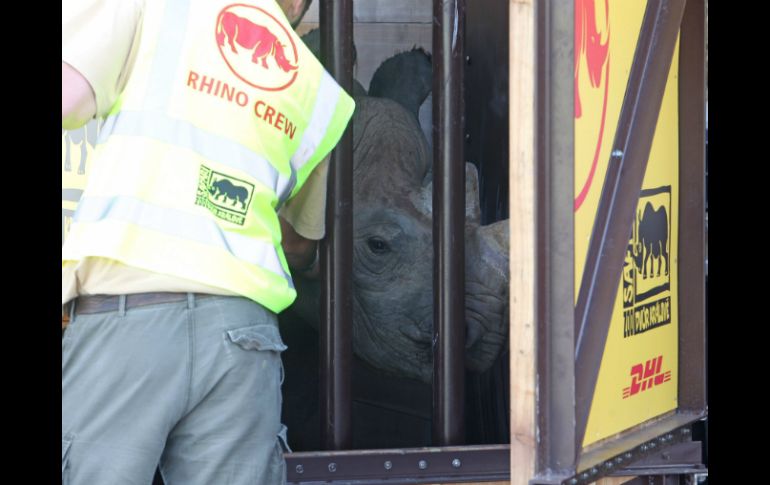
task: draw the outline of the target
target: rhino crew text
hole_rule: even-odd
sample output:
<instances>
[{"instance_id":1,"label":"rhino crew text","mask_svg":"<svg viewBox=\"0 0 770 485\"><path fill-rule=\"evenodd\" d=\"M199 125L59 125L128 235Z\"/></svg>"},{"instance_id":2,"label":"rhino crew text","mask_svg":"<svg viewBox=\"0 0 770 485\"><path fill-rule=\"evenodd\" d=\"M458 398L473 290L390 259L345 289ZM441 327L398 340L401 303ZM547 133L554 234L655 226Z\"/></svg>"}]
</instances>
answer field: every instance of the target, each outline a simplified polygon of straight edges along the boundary
<instances>
[{"instance_id":1,"label":"rhino crew text","mask_svg":"<svg viewBox=\"0 0 770 485\"><path fill-rule=\"evenodd\" d=\"M194 71L190 70L188 75L187 86L192 89L213 96L217 97L228 102L234 103L241 107L245 107L249 105L249 97L247 93L227 83L205 75L201 75ZM255 116L282 132L286 136L293 140L296 132L296 125L291 121L282 113L264 101L258 99L253 105L253 112Z\"/></svg>"}]
</instances>

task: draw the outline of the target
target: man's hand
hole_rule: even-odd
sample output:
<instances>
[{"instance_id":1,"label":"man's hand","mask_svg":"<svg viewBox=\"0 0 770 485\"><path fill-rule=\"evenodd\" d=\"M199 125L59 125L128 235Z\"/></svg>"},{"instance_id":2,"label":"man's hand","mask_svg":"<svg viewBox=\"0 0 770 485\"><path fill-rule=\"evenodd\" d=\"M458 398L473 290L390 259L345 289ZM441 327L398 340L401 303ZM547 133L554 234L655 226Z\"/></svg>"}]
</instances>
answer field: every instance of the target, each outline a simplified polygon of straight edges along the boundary
<instances>
[{"instance_id":1,"label":"man's hand","mask_svg":"<svg viewBox=\"0 0 770 485\"><path fill-rule=\"evenodd\" d=\"M301 274L305 277L318 278L319 272L317 258L317 247L318 241L306 238L297 233L291 225L279 216L282 235L282 246L287 262L292 270Z\"/></svg>"},{"instance_id":2,"label":"man's hand","mask_svg":"<svg viewBox=\"0 0 770 485\"><path fill-rule=\"evenodd\" d=\"M95 96L90 84L83 75L67 63L62 62L62 128L69 130L77 128L85 124L96 115L96 105Z\"/></svg>"}]
</instances>

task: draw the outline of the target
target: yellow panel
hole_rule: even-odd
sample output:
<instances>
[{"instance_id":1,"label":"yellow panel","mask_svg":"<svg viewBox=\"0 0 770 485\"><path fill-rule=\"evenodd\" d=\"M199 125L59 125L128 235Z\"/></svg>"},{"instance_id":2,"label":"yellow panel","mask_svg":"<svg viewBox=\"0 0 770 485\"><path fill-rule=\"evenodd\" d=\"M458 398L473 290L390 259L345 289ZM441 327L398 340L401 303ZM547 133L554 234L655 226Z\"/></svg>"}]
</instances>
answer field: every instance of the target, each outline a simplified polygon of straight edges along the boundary
<instances>
[{"instance_id":1,"label":"yellow panel","mask_svg":"<svg viewBox=\"0 0 770 485\"><path fill-rule=\"evenodd\" d=\"M677 44L659 118L624 266L584 441L584 446L613 435L676 408L677 404L678 329L677 310L678 168L678 48ZM579 289L591 232L594 221L646 3L642 0L576 0L575 142L575 286Z\"/></svg>"}]
</instances>

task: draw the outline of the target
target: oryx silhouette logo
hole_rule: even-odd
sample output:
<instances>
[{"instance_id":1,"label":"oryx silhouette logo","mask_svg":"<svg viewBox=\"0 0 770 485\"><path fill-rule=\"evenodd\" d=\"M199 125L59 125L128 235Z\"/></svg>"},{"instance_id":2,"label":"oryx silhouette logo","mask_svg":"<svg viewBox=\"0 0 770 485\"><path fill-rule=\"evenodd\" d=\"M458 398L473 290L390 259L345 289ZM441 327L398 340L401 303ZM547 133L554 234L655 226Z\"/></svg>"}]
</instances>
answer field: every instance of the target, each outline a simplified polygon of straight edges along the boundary
<instances>
[{"instance_id":1,"label":"oryx silhouette logo","mask_svg":"<svg viewBox=\"0 0 770 485\"><path fill-rule=\"evenodd\" d=\"M298 50L290 33L272 14L262 8L240 4L234 4L224 8L219 14L216 20L215 37L220 54L232 72L241 80L254 87L269 91L276 91L285 89L293 83L297 76L299 67Z\"/></svg>"}]
</instances>

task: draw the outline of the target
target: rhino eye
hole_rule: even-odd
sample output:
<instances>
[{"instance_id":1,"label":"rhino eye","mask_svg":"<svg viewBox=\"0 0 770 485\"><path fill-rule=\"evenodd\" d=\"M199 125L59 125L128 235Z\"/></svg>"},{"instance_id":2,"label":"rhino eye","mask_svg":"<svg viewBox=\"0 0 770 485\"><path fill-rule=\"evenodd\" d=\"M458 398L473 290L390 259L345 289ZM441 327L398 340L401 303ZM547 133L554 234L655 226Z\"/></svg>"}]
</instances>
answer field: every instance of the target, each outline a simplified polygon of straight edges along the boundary
<instances>
[{"instance_id":1,"label":"rhino eye","mask_svg":"<svg viewBox=\"0 0 770 485\"><path fill-rule=\"evenodd\" d=\"M378 254L384 254L390 251L388 244L383 240L379 238L374 237L367 239L367 244L369 248L373 253Z\"/></svg>"}]
</instances>

